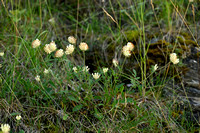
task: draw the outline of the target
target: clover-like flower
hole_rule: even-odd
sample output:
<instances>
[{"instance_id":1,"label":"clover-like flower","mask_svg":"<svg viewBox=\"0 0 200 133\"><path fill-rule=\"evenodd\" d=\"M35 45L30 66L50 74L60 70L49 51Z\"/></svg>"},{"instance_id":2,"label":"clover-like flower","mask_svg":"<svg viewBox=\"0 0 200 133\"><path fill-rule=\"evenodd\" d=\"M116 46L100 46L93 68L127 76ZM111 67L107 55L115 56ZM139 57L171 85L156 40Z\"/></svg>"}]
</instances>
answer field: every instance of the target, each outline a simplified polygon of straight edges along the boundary
<instances>
[{"instance_id":1,"label":"clover-like flower","mask_svg":"<svg viewBox=\"0 0 200 133\"><path fill-rule=\"evenodd\" d=\"M176 53L171 53L170 56L170 61L174 64L178 64L179 63L179 59L177 57Z\"/></svg>"},{"instance_id":2,"label":"clover-like flower","mask_svg":"<svg viewBox=\"0 0 200 133\"><path fill-rule=\"evenodd\" d=\"M55 57L59 58L63 56L64 54L63 49L60 49L56 51L55 56Z\"/></svg>"},{"instance_id":3,"label":"clover-like flower","mask_svg":"<svg viewBox=\"0 0 200 133\"><path fill-rule=\"evenodd\" d=\"M35 80L39 82L40 80L40 76L38 75L36 75Z\"/></svg>"},{"instance_id":4,"label":"clover-like flower","mask_svg":"<svg viewBox=\"0 0 200 133\"><path fill-rule=\"evenodd\" d=\"M17 115L16 118L18 121L22 118L21 115Z\"/></svg>"},{"instance_id":5,"label":"clover-like flower","mask_svg":"<svg viewBox=\"0 0 200 133\"><path fill-rule=\"evenodd\" d=\"M0 52L0 56L4 56L4 52Z\"/></svg>"},{"instance_id":6,"label":"clover-like flower","mask_svg":"<svg viewBox=\"0 0 200 133\"><path fill-rule=\"evenodd\" d=\"M75 73L77 73L77 67L74 67L72 68Z\"/></svg>"},{"instance_id":7,"label":"clover-like flower","mask_svg":"<svg viewBox=\"0 0 200 133\"><path fill-rule=\"evenodd\" d=\"M104 74L107 73L108 69L109 68L103 68L103 72Z\"/></svg>"},{"instance_id":8,"label":"clover-like flower","mask_svg":"<svg viewBox=\"0 0 200 133\"><path fill-rule=\"evenodd\" d=\"M68 38L68 42L72 44L75 44L76 42L76 38L72 36L69 36Z\"/></svg>"},{"instance_id":9,"label":"clover-like flower","mask_svg":"<svg viewBox=\"0 0 200 133\"><path fill-rule=\"evenodd\" d=\"M49 44L46 44L44 48L44 51L48 54L50 54L52 52L49 47Z\"/></svg>"},{"instance_id":10,"label":"clover-like flower","mask_svg":"<svg viewBox=\"0 0 200 133\"><path fill-rule=\"evenodd\" d=\"M79 46L80 50L85 51L87 51L89 48L87 44L88 43L82 42L81 42Z\"/></svg>"},{"instance_id":11,"label":"clover-like flower","mask_svg":"<svg viewBox=\"0 0 200 133\"><path fill-rule=\"evenodd\" d=\"M57 47L54 41L52 41L51 43L50 41L49 48L51 52L52 52L56 50L57 48Z\"/></svg>"},{"instance_id":12,"label":"clover-like flower","mask_svg":"<svg viewBox=\"0 0 200 133\"><path fill-rule=\"evenodd\" d=\"M154 72L155 71L158 69L158 65L156 63L154 67L153 65Z\"/></svg>"},{"instance_id":13,"label":"clover-like flower","mask_svg":"<svg viewBox=\"0 0 200 133\"><path fill-rule=\"evenodd\" d=\"M112 62L113 63L115 67L117 67L119 63L117 59L113 59Z\"/></svg>"},{"instance_id":14,"label":"clover-like flower","mask_svg":"<svg viewBox=\"0 0 200 133\"><path fill-rule=\"evenodd\" d=\"M69 44L66 48L65 54L70 55L68 54L72 54L75 48L74 49L74 45Z\"/></svg>"},{"instance_id":15,"label":"clover-like flower","mask_svg":"<svg viewBox=\"0 0 200 133\"><path fill-rule=\"evenodd\" d=\"M92 73L93 78L97 80L97 78L98 80L101 75L98 73Z\"/></svg>"},{"instance_id":16,"label":"clover-like flower","mask_svg":"<svg viewBox=\"0 0 200 133\"><path fill-rule=\"evenodd\" d=\"M88 66L84 66L86 67L83 67L83 71L88 72L90 68Z\"/></svg>"},{"instance_id":17,"label":"clover-like flower","mask_svg":"<svg viewBox=\"0 0 200 133\"><path fill-rule=\"evenodd\" d=\"M134 48L134 44L130 42L128 42L126 46L127 46L130 51L132 51Z\"/></svg>"},{"instance_id":18,"label":"clover-like flower","mask_svg":"<svg viewBox=\"0 0 200 133\"><path fill-rule=\"evenodd\" d=\"M10 129L10 128L9 124L2 124L1 127L2 132L5 133L9 133Z\"/></svg>"},{"instance_id":19,"label":"clover-like flower","mask_svg":"<svg viewBox=\"0 0 200 133\"><path fill-rule=\"evenodd\" d=\"M131 52L129 47L126 45L125 45L122 50L122 54L123 52L124 56L129 57L131 56Z\"/></svg>"},{"instance_id":20,"label":"clover-like flower","mask_svg":"<svg viewBox=\"0 0 200 133\"><path fill-rule=\"evenodd\" d=\"M39 39L37 39L33 41L32 44L32 48L36 48L40 46L41 43Z\"/></svg>"}]
</instances>

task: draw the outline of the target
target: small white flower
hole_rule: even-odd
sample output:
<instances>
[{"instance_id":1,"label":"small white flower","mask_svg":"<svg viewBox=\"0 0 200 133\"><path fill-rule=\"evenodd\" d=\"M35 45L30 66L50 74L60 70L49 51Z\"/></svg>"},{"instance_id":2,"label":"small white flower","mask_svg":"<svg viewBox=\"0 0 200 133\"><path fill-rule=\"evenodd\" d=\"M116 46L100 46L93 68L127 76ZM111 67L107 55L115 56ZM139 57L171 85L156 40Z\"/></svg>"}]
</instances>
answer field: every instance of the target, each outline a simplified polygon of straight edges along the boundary
<instances>
[{"instance_id":1,"label":"small white flower","mask_svg":"<svg viewBox=\"0 0 200 133\"><path fill-rule=\"evenodd\" d=\"M21 115L17 115L16 118L18 121L22 118Z\"/></svg>"},{"instance_id":2,"label":"small white flower","mask_svg":"<svg viewBox=\"0 0 200 133\"><path fill-rule=\"evenodd\" d=\"M32 44L32 48L36 48L40 46L41 43L39 39L37 39L33 41Z\"/></svg>"},{"instance_id":3,"label":"small white flower","mask_svg":"<svg viewBox=\"0 0 200 133\"><path fill-rule=\"evenodd\" d=\"M55 56L55 57L59 58L63 56L64 54L63 49L60 49L56 51Z\"/></svg>"},{"instance_id":4,"label":"small white flower","mask_svg":"<svg viewBox=\"0 0 200 133\"><path fill-rule=\"evenodd\" d=\"M128 42L127 45L128 48L131 52L134 48L134 44L130 42Z\"/></svg>"},{"instance_id":5,"label":"small white flower","mask_svg":"<svg viewBox=\"0 0 200 133\"><path fill-rule=\"evenodd\" d=\"M49 70L45 68L44 73L44 74L48 74L49 72Z\"/></svg>"},{"instance_id":6,"label":"small white flower","mask_svg":"<svg viewBox=\"0 0 200 133\"><path fill-rule=\"evenodd\" d=\"M108 68L103 68L104 75L106 72L107 74Z\"/></svg>"},{"instance_id":7,"label":"small white flower","mask_svg":"<svg viewBox=\"0 0 200 133\"><path fill-rule=\"evenodd\" d=\"M83 51L85 51L89 49L88 45L86 44L88 43L82 42L81 42L79 46L79 48Z\"/></svg>"},{"instance_id":8,"label":"small white flower","mask_svg":"<svg viewBox=\"0 0 200 133\"><path fill-rule=\"evenodd\" d=\"M4 56L4 52L0 52L0 56Z\"/></svg>"},{"instance_id":9,"label":"small white flower","mask_svg":"<svg viewBox=\"0 0 200 133\"><path fill-rule=\"evenodd\" d=\"M9 133L10 129L10 128L9 124L2 124L1 127L2 132L5 133Z\"/></svg>"},{"instance_id":10,"label":"small white flower","mask_svg":"<svg viewBox=\"0 0 200 133\"><path fill-rule=\"evenodd\" d=\"M178 64L179 63L179 59L177 57L176 53L171 53L170 56L170 61L174 64Z\"/></svg>"},{"instance_id":11,"label":"small white flower","mask_svg":"<svg viewBox=\"0 0 200 133\"><path fill-rule=\"evenodd\" d=\"M95 79L99 79L100 76L102 76L98 73L92 73L93 78Z\"/></svg>"},{"instance_id":12,"label":"small white flower","mask_svg":"<svg viewBox=\"0 0 200 133\"><path fill-rule=\"evenodd\" d=\"M117 67L119 62L118 63L117 59L113 59L112 62L113 63L115 67Z\"/></svg>"},{"instance_id":13,"label":"small white flower","mask_svg":"<svg viewBox=\"0 0 200 133\"><path fill-rule=\"evenodd\" d=\"M77 72L77 67L73 67L73 70L76 74Z\"/></svg>"},{"instance_id":14,"label":"small white flower","mask_svg":"<svg viewBox=\"0 0 200 133\"><path fill-rule=\"evenodd\" d=\"M40 80L40 76L38 75L36 75L35 80L39 82Z\"/></svg>"},{"instance_id":15,"label":"small white flower","mask_svg":"<svg viewBox=\"0 0 200 133\"><path fill-rule=\"evenodd\" d=\"M83 71L88 72L90 68L88 66L84 66L86 67L83 67Z\"/></svg>"},{"instance_id":16,"label":"small white flower","mask_svg":"<svg viewBox=\"0 0 200 133\"><path fill-rule=\"evenodd\" d=\"M49 47L49 44L46 44L44 48L44 51L48 54L50 54L52 52Z\"/></svg>"},{"instance_id":17,"label":"small white flower","mask_svg":"<svg viewBox=\"0 0 200 133\"><path fill-rule=\"evenodd\" d=\"M155 72L158 68L158 65L156 63L154 67L153 68Z\"/></svg>"},{"instance_id":18,"label":"small white flower","mask_svg":"<svg viewBox=\"0 0 200 133\"><path fill-rule=\"evenodd\" d=\"M76 43L76 38L72 37L74 36L69 36L68 38L68 42L74 44Z\"/></svg>"},{"instance_id":19,"label":"small white flower","mask_svg":"<svg viewBox=\"0 0 200 133\"><path fill-rule=\"evenodd\" d=\"M54 41L52 41L51 43L50 41L49 48L51 52L52 52L56 50L57 48L57 47Z\"/></svg>"},{"instance_id":20,"label":"small white flower","mask_svg":"<svg viewBox=\"0 0 200 133\"><path fill-rule=\"evenodd\" d=\"M66 48L65 54L70 55L68 54L72 54L75 48L74 49L74 45L69 44Z\"/></svg>"}]
</instances>

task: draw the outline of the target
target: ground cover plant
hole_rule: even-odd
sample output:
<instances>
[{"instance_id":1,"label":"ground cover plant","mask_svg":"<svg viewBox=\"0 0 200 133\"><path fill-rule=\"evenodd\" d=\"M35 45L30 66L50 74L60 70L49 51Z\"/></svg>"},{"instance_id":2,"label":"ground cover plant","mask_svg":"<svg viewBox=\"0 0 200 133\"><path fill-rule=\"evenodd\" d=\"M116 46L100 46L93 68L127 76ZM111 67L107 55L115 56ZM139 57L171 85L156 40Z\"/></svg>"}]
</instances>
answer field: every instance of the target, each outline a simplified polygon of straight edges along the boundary
<instances>
[{"instance_id":1,"label":"ground cover plant","mask_svg":"<svg viewBox=\"0 0 200 133\"><path fill-rule=\"evenodd\" d=\"M199 124L200 120L199 114L200 80L199 55L200 51L199 44L199 0L185 0L65 0L35 0L37 1L29 0L25 1L15 0L1 0L0 9L0 110L0 132L4 133L43 132L99 132L160 132L199 132L200 128Z\"/></svg>"}]
</instances>

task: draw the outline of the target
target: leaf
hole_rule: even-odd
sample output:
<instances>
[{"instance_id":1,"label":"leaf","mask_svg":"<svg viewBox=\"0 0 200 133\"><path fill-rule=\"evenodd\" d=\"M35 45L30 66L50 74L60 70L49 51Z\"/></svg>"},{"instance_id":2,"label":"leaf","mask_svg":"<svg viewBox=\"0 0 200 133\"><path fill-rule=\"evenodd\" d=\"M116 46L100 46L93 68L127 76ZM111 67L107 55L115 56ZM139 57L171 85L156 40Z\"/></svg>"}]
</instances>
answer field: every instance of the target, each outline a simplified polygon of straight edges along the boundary
<instances>
[{"instance_id":1,"label":"leaf","mask_svg":"<svg viewBox=\"0 0 200 133\"><path fill-rule=\"evenodd\" d=\"M25 133L25 131L24 130L20 130L19 133Z\"/></svg>"},{"instance_id":2,"label":"leaf","mask_svg":"<svg viewBox=\"0 0 200 133\"><path fill-rule=\"evenodd\" d=\"M76 106L72 109L73 111L74 112L75 112L81 109L83 106L82 104Z\"/></svg>"},{"instance_id":3,"label":"leaf","mask_svg":"<svg viewBox=\"0 0 200 133\"><path fill-rule=\"evenodd\" d=\"M68 96L69 99L76 102L79 102L76 98L72 96Z\"/></svg>"},{"instance_id":4,"label":"leaf","mask_svg":"<svg viewBox=\"0 0 200 133\"><path fill-rule=\"evenodd\" d=\"M66 113L63 117L63 120L67 120L67 119L69 115L67 114Z\"/></svg>"}]
</instances>

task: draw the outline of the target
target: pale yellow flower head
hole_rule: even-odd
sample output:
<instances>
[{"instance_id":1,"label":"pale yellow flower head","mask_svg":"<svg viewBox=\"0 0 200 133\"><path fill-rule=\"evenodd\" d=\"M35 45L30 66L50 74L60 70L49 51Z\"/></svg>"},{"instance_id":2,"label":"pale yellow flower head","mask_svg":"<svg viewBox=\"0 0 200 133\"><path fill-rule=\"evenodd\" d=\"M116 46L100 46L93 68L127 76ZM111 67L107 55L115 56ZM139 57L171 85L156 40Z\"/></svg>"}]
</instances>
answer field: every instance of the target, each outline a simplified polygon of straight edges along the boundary
<instances>
[{"instance_id":1,"label":"pale yellow flower head","mask_svg":"<svg viewBox=\"0 0 200 133\"><path fill-rule=\"evenodd\" d=\"M49 72L49 70L45 68L44 73L44 74L48 74Z\"/></svg>"},{"instance_id":2,"label":"pale yellow flower head","mask_svg":"<svg viewBox=\"0 0 200 133\"><path fill-rule=\"evenodd\" d=\"M41 43L39 39L37 39L33 41L32 44L32 48L36 48L40 46Z\"/></svg>"},{"instance_id":3,"label":"pale yellow flower head","mask_svg":"<svg viewBox=\"0 0 200 133\"><path fill-rule=\"evenodd\" d=\"M0 52L0 56L4 56L4 52Z\"/></svg>"},{"instance_id":4,"label":"pale yellow flower head","mask_svg":"<svg viewBox=\"0 0 200 133\"><path fill-rule=\"evenodd\" d=\"M127 45L128 48L131 52L134 48L134 44L130 42L128 42Z\"/></svg>"},{"instance_id":5,"label":"pale yellow flower head","mask_svg":"<svg viewBox=\"0 0 200 133\"><path fill-rule=\"evenodd\" d=\"M83 67L83 71L88 72L90 68L88 66L84 66L86 67Z\"/></svg>"},{"instance_id":6,"label":"pale yellow flower head","mask_svg":"<svg viewBox=\"0 0 200 133\"><path fill-rule=\"evenodd\" d=\"M21 115L17 115L16 118L18 121L22 118Z\"/></svg>"},{"instance_id":7,"label":"pale yellow flower head","mask_svg":"<svg viewBox=\"0 0 200 133\"><path fill-rule=\"evenodd\" d=\"M88 43L82 42L81 42L79 46L79 48L83 51L87 51L89 48L87 44Z\"/></svg>"},{"instance_id":8,"label":"pale yellow flower head","mask_svg":"<svg viewBox=\"0 0 200 133\"><path fill-rule=\"evenodd\" d=\"M158 68L158 65L156 63L154 67L153 68L155 72Z\"/></svg>"},{"instance_id":9,"label":"pale yellow flower head","mask_svg":"<svg viewBox=\"0 0 200 133\"><path fill-rule=\"evenodd\" d=\"M176 53L171 53L170 56L170 61L174 64L178 64L179 63L179 59L177 57Z\"/></svg>"},{"instance_id":10,"label":"pale yellow flower head","mask_svg":"<svg viewBox=\"0 0 200 133\"><path fill-rule=\"evenodd\" d=\"M97 80L97 78L98 80L101 75L98 73L92 73L93 78Z\"/></svg>"},{"instance_id":11,"label":"pale yellow flower head","mask_svg":"<svg viewBox=\"0 0 200 133\"><path fill-rule=\"evenodd\" d=\"M56 50L57 48L57 47L54 41L52 41L51 43L50 41L49 48L51 52L52 52Z\"/></svg>"},{"instance_id":12,"label":"pale yellow flower head","mask_svg":"<svg viewBox=\"0 0 200 133\"><path fill-rule=\"evenodd\" d=\"M2 64L0 64L0 68L2 68Z\"/></svg>"},{"instance_id":13,"label":"pale yellow flower head","mask_svg":"<svg viewBox=\"0 0 200 133\"><path fill-rule=\"evenodd\" d=\"M70 55L68 54L72 54L75 48L74 49L74 45L69 44L66 48L65 54Z\"/></svg>"},{"instance_id":14,"label":"pale yellow flower head","mask_svg":"<svg viewBox=\"0 0 200 133\"><path fill-rule=\"evenodd\" d=\"M117 59L113 59L112 62L113 63L115 67L117 67L119 63Z\"/></svg>"},{"instance_id":15,"label":"pale yellow flower head","mask_svg":"<svg viewBox=\"0 0 200 133\"><path fill-rule=\"evenodd\" d=\"M3 133L9 133L10 132L10 128L9 124L1 124L1 129Z\"/></svg>"},{"instance_id":16,"label":"pale yellow flower head","mask_svg":"<svg viewBox=\"0 0 200 133\"><path fill-rule=\"evenodd\" d=\"M193 2L195 0L189 0L189 2Z\"/></svg>"},{"instance_id":17,"label":"pale yellow flower head","mask_svg":"<svg viewBox=\"0 0 200 133\"><path fill-rule=\"evenodd\" d=\"M49 44L46 44L44 48L44 51L48 54L50 54L52 52L49 47Z\"/></svg>"},{"instance_id":18,"label":"pale yellow flower head","mask_svg":"<svg viewBox=\"0 0 200 133\"><path fill-rule=\"evenodd\" d=\"M60 49L56 51L55 56L55 57L59 58L63 56L64 54L64 53L63 49Z\"/></svg>"},{"instance_id":19,"label":"pale yellow flower head","mask_svg":"<svg viewBox=\"0 0 200 133\"><path fill-rule=\"evenodd\" d=\"M123 47L122 52L124 56L129 57L131 56L131 51L129 50L130 48L126 45L124 46Z\"/></svg>"},{"instance_id":20,"label":"pale yellow flower head","mask_svg":"<svg viewBox=\"0 0 200 133\"><path fill-rule=\"evenodd\" d=\"M38 75L36 75L35 80L39 82L40 80L40 76Z\"/></svg>"},{"instance_id":21,"label":"pale yellow flower head","mask_svg":"<svg viewBox=\"0 0 200 133\"><path fill-rule=\"evenodd\" d=\"M76 38L72 37L74 36L69 36L68 38L68 42L72 44L75 44L76 42Z\"/></svg>"},{"instance_id":22,"label":"pale yellow flower head","mask_svg":"<svg viewBox=\"0 0 200 133\"><path fill-rule=\"evenodd\" d=\"M73 70L76 74L77 72L77 67L73 67Z\"/></svg>"},{"instance_id":23,"label":"pale yellow flower head","mask_svg":"<svg viewBox=\"0 0 200 133\"><path fill-rule=\"evenodd\" d=\"M107 73L108 69L109 68L103 68L103 72L106 73Z\"/></svg>"}]
</instances>

